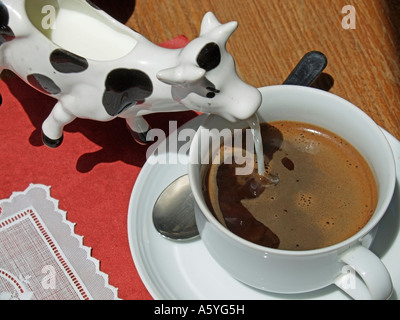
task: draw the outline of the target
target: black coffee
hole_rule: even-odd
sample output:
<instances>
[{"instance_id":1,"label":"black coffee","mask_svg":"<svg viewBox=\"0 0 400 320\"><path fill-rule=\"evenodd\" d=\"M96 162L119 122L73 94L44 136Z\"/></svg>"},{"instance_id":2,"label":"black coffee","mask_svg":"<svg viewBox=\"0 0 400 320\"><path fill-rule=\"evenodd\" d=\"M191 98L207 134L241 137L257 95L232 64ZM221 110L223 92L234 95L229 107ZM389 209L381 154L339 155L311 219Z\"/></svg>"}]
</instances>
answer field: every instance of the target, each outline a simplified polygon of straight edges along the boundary
<instances>
[{"instance_id":1,"label":"black coffee","mask_svg":"<svg viewBox=\"0 0 400 320\"><path fill-rule=\"evenodd\" d=\"M326 247L340 242L352 236L365 226L373 214L376 207L378 194L375 180L370 168L361 154L345 140L331 132L316 126L299 122L283 121L261 125L266 171L279 177L279 184L274 184L258 174L256 163L252 174L245 176L236 175L237 164L220 164L210 165L205 183L205 196L212 211L219 221L232 232L245 239L264 246L286 250L308 250ZM221 152L226 148L221 145Z\"/></svg>"}]
</instances>

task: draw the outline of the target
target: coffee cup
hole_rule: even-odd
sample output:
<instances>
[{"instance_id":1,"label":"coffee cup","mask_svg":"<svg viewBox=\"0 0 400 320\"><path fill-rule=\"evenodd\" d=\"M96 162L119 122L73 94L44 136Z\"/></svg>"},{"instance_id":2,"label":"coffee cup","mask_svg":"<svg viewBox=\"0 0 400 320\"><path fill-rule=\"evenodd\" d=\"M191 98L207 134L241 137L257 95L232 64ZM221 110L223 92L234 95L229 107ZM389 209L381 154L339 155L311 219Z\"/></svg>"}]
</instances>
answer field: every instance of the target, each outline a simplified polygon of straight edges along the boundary
<instances>
[{"instance_id":1,"label":"coffee cup","mask_svg":"<svg viewBox=\"0 0 400 320\"><path fill-rule=\"evenodd\" d=\"M395 160L390 146L379 126L364 112L349 102L331 93L307 87L281 85L259 88L263 98L263 102L258 112L259 122L292 121L312 124L330 131L343 138L358 150L370 167L377 185L377 202L375 211L364 227L352 236L338 243L316 249L295 251L263 246L246 240L227 229L212 213L204 196L204 180L210 164L210 158L220 147L211 142L219 139L222 131L248 128L248 122L231 123L217 116L210 115L203 122L194 138L190 151L189 175L191 187L195 200L195 213L197 226L204 244L210 254L232 277L254 288L275 293L294 294L314 291L334 284L354 299L389 299L393 290L391 277L382 261L369 249L375 237L379 223L387 210L392 199L395 187Z\"/></svg>"}]
</instances>

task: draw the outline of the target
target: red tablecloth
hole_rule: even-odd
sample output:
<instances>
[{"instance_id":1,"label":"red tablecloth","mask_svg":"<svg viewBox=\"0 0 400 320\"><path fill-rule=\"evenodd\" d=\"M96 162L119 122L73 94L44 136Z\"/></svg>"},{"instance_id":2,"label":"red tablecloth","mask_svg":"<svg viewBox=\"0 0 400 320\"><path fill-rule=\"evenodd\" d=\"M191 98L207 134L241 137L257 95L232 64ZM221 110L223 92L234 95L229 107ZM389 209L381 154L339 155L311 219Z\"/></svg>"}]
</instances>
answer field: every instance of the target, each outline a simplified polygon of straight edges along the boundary
<instances>
[{"instance_id":1,"label":"red tablecloth","mask_svg":"<svg viewBox=\"0 0 400 320\"><path fill-rule=\"evenodd\" d=\"M127 130L124 120L120 119L105 123L77 119L66 127L64 143L60 148L52 150L41 143L41 125L49 114L56 101L34 90L13 74L5 72L0 83L0 92L3 97L3 103L0 109L0 199L9 198L14 191L23 191L32 183L51 186L51 196L59 200L59 209L67 211L67 219L76 224L75 231L78 235L84 236L84 245L92 248L92 256L100 261L101 270L109 275L109 283L119 289L119 299L151 299L136 270L130 252L127 230L127 216L130 197L136 179L146 160L147 147L136 144ZM168 121L177 120L180 125L197 116L192 112L151 115L148 119L153 127L161 128L168 132ZM162 45L170 47L181 47L187 44L187 38L182 36Z\"/></svg>"}]
</instances>

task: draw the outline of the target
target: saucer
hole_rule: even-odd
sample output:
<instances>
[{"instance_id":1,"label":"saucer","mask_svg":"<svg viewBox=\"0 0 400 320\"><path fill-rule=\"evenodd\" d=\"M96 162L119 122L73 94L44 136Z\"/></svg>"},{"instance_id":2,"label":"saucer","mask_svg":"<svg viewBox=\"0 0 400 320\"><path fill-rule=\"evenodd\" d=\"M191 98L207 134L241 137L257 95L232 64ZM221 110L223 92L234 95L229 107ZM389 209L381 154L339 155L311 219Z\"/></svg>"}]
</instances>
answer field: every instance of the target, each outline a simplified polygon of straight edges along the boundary
<instances>
[{"instance_id":1,"label":"saucer","mask_svg":"<svg viewBox=\"0 0 400 320\"><path fill-rule=\"evenodd\" d=\"M155 230L152 220L152 209L158 197L167 186L179 177L188 173L187 163L188 159L186 142L179 142L175 153L162 154L162 145L168 143L168 138L148 160L144 166L136 182L131 196L128 214L128 233L131 252L137 270L142 280L149 292L155 300L285 300L292 299L301 300L305 299L324 300L346 300L350 298L334 285L310 293L290 295L277 294L261 291L250 287L234 279L217 264L208 252L200 238L194 240L181 242L172 241L164 238ZM388 211L382 220L375 240L371 249L376 255L380 257L391 274L394 287L394 293L391 299L397 299L400 291L400 280L398 252L400 251L400 142L386 131L382 129L392 148L396 159L397 177L397 185L394 197ZM204 120L204 116L198 116L179 129L178 133L185 129L196 130Z\"/></svg>"}]
</instances>

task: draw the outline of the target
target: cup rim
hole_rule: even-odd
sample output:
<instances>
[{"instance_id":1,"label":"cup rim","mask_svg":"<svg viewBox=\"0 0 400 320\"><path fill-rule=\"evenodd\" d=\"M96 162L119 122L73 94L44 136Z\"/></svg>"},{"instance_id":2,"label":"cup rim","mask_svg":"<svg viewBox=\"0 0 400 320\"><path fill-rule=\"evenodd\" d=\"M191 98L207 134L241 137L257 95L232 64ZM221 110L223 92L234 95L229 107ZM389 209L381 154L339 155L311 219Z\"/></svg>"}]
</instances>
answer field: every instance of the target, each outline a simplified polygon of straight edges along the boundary
<instances>
[{"instance_id":1,"label":"cup rim","mask_svg":"<svg viewBox=\"0 0 400 320\"><path fill-rule=\"evenodd\" d=\"M288 256L309 256L336 251L342 248L348 248L355 242L360 241L376 227L386 212L392 200L395 189L396 181L396 171L395 158L391 146L379 126L362 110L350 102L332 93L309 87L305 87L294 85L276 85L258 88L264 97L264 91L286 91L286 94L294 91L298 92L300 91L323 96L329 99L333 99L353 109L368 122L370 123L381 142L380 146L386 153L391 155L388 159L388 172L394 172L389 176L390 182L388 190L391 190L382 203L382 210L378 214L376 211L367 224L358 232L352 236L338 243L322 248L296 251L271 248L256 244L240 237L224 227L212 213L201 197L200 192L193 192L194 199L196 204L211 224L229 238L248 248L266 253L283 255ZM208 115L204 120L198 129L193 139L192 146L189 155L189 177L194 177L198 168L202 165L191 159L199 155L191 151L198 148L198 139L200 130L204 129L204 125L208 122L219 117L215 115ZM192 190L199 189L191 178L190 182Z\"/></svg>"}]
</instances>

